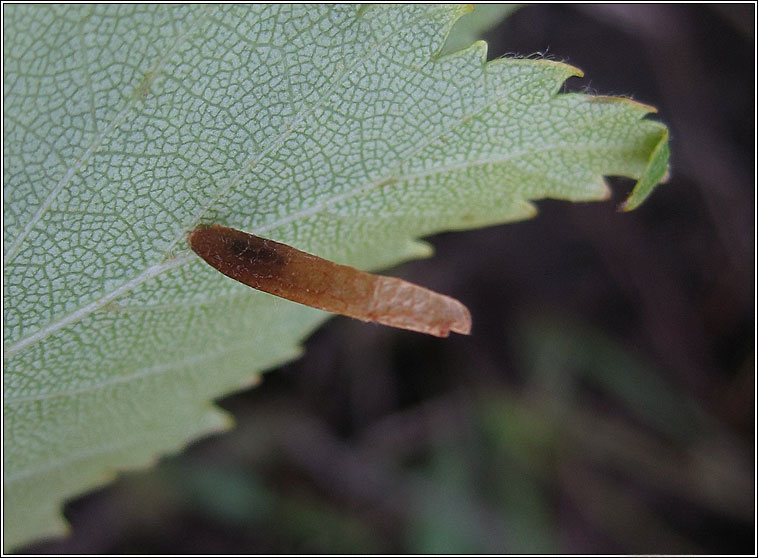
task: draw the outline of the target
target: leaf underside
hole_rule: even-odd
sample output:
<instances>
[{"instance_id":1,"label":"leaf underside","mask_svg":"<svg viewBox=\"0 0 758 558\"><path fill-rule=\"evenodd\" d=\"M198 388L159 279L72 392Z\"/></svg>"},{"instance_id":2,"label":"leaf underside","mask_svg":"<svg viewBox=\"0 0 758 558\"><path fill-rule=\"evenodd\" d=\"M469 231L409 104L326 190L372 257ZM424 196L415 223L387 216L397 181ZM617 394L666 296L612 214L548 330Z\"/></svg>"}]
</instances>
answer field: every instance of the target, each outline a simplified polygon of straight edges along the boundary
<instances>
[{"instance_id":1,"label":"leaf underside","mask_svg":"<svg viewBox=\"0 0 758 558\"><path fill-rule=\"evenodd\" d=\"M568 65L541 60L503 59L487 63L484 42L442 57L438 54L453 23L467 9L456 6L126 5L102 6L5 5L4 222L4 523L6 548L64 531L60 502L110 479L118 471L145 465L207 433L229 427L231 420L211 404L213 398L254 384L260 372L300 355L300 342L329 316L322 312L256 292L222 276L188 251L187 233L200 223L219 223L273 239L337 262L373 270L431 254L419 237L443 230L466 229L531 217L536 199L601 200L609 196L603 175L624 175L640 180L632 198L636 206L665 175L668 157L665 126L643 118L651 109L629 100L557 93L565 80L580 73Z\"/></svg>"}]
</instances>

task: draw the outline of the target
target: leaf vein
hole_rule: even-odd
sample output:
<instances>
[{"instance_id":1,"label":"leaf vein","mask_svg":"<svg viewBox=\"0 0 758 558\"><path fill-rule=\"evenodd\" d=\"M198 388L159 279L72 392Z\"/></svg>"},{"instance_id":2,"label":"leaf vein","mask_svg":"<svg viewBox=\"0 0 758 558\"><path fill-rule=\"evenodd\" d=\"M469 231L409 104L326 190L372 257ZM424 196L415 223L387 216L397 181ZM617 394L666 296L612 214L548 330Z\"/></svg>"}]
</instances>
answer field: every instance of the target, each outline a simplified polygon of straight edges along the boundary
<instances>
[{"instance_id":1,"label":"leaf vein","mask_svg":"<svg viewBox=\"0 0 758 558\"><path fill-rule=\"evenodd\" d=\"M102 132L97 135L88 147L64 173L13 242L9 246L8 251L4 254L3 265L9 264L19 252L25 240L35 226L42 218L58 196L69 183L76 173L89 159L96 151L111 131L115 130L125 119L137 102L138 98L132 97ZM173 44L157 62L150 73L157 74L165 62L178 47L185 38L194 30L195 26L203 21L202 17L198 16L193 24L189 26L184 34L176 38Z\"/></svg>"}]
</instances>

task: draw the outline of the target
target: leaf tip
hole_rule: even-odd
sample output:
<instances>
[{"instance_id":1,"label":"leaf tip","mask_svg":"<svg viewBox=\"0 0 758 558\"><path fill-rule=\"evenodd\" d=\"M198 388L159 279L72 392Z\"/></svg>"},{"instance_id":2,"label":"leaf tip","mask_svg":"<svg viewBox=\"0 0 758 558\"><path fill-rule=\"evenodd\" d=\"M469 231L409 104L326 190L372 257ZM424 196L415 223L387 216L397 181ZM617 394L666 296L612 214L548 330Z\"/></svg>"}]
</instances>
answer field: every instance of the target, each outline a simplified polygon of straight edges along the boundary
<instances>
[{"instance_id":1,"label":"leaf tip","mask_svg":"<svg viewBox=\"0 0 758 558\"><path fill-rule=\"evenodd\" d=\"M606 180L601 178L598 184L598 199L602 201L608 201L612 196L612 191Z\"/></svg>"},{"instance_id":2,"label":"leaf tip","mask_svg":"<svg viewBox=\"0 0 758 558\"><path fill-rule=\"evenodd\" d=\"M632 109L636 110L643 115L650 114L654 114L658 112L657 108L651 105L645 104L628 97L605 95L588 95L588 102L596 104L623 104Z\"/></svg>"},{"instance_id":3,"label":"leaf tip","mask_svg":"<svg viewBox=\"0 0 758 558\"><path fill-rule=\"evenodd\" d=\"M540 64L545 65L552 66L560 70L564 81L569 78L573 77L584 78L584 72L579 68L568 63L556 60L552 60L545 57L546 55L542 53L536 53L536 59ZM532 60L532 57L528 58Z\"/></svg>"},{"instance_id":4,"label":"leaf tip","mask_svg":"<svg viewBox=\"0 0 758 558\"><path fill-rule=\"evenodd\" d=\"M669 178L669 159L670 153L668 141L669 133L667 127L662 127L661 135L657 143L651 153L644 171L638 180L631 194L623 203L619 205L618 210L622 212L626 212L637 209L659 183L665 183Z\"/></svg>"},{"instance_id":5,"label":"leaf tip","mask_svg":"<svg viewBox=\"0 0 758 558\"><path fill-rule=\"evenodd\" d=\"M528 219L532 219L538 215L538 210L537 206L533 203L526 201L521 204L523 212L518 218Z\"/></svg>"}]
</instances>

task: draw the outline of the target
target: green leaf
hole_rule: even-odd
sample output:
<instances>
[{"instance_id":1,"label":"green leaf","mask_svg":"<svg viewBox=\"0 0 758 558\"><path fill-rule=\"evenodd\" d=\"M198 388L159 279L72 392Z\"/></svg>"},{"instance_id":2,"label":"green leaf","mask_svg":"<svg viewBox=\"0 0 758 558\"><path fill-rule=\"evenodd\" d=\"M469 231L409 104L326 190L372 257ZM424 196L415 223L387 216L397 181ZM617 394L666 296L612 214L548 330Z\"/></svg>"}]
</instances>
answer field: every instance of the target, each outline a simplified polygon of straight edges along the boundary
<instances>
[{"instance_id":1,"label":"green leaf","mask_svg":"<svg viewBox=\"0 0 758 558\"><path fill-rule=\"evenodd\" d=\"M442 52L446 54L457 51L469 46L475 41L482 38L483 34L496 26L507 17L522 6L521 4L479 4L470 6L471 11L465 14L457 20L448 37Z\"/></svg>"},{"instance_id":2,"label":"green leaf","mask_svg":"<svg viewBox=\"0 0 758 558\"><path fill-rule=\"evenodd\" d=\"M438 54L451 27L466 8L455 6L128 5L60 6L14 5L5 6L4 221L4 542L8 548L65 530L58 508L63 500L111 479L117 471L146 465L200 436L229 427L231 420L211 404L213 398L254 384L260 372L300 355L299 343L329 316L322 312L256 292L222 276L189 251L185 237L199 223L219 223L272 238L329 259L366 269L384 267L432 252L418 237L442 230L473 228L532 216L534 199L601 200L609 195L601 175L635 176L647 188L658 180L648 167L666 134L665 126L642 118L651 110L634 102L558 93L563 81L579 72L564 64L533 60L498 60L487 64L484 42L445 57Z\"/></svg>"}]
</instances>

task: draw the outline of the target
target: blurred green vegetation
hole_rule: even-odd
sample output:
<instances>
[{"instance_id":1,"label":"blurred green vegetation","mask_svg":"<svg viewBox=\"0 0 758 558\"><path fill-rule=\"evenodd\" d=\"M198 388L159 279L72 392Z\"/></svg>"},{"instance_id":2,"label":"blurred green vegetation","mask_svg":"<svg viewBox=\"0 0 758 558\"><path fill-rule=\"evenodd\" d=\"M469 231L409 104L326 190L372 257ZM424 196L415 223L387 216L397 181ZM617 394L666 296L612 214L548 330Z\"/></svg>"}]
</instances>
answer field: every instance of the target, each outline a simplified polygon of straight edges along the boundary
<instances>
[{"instance_id":1,"label":"blurred green vegetation","mask_svg":"<svg viewBox=\"0 0 758 558\"><path fill-rule=\"evenodd\" d=\"M743 491L752 482L737 445L726 443L730 437L708 413L687 396L666 383L656 371L615 340L572 319L547 317L525 319L519 328L517 354L527 374L521 387L465 390L443 396L405 414L399 423L386 422L353 443L341 440L312 418L280 401L235 410L240 423L232 433L199 444L184 456L164 460L155 471L130 475L116 484L113 505L137 542L124 551L136 551L157 544L139 537L156 522L190 525L196 518L232 534L246 553L278 549L301 553L558 553L564 548L565 531L578 522L608 541L608 547L635 553L696 553L704 550L679 517L662 512L660 502L681 501L702 510L748 522L752 512L752 494Z\"/></svg>"}]
</instances>

